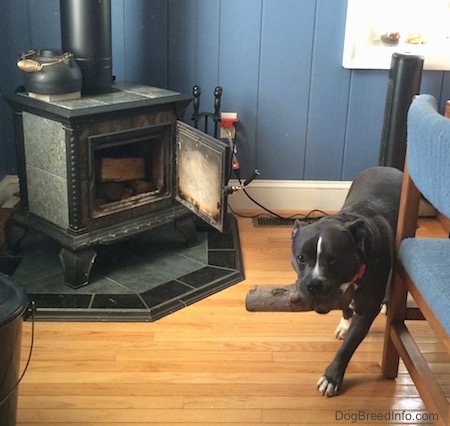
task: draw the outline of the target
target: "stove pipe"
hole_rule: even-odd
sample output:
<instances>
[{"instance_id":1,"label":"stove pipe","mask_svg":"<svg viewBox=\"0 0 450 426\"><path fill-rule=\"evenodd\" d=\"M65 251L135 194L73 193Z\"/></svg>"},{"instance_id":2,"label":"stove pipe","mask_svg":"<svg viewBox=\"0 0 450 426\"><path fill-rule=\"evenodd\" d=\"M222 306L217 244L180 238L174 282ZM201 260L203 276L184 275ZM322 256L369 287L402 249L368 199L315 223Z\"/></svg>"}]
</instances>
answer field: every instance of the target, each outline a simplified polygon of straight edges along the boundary
<instances>
[{"instance_id":1,"label":"stove pipe","mask_svg":"<svg viewBox=\"0 0 450 426\"><path fill-rule=\"evenodd\" d=\"M62 50L73 53L82 73L82 90L83 94L109 92L113 83L112 68L111 18L111 0L60 0Z\"/></svg>"}]
</instances>

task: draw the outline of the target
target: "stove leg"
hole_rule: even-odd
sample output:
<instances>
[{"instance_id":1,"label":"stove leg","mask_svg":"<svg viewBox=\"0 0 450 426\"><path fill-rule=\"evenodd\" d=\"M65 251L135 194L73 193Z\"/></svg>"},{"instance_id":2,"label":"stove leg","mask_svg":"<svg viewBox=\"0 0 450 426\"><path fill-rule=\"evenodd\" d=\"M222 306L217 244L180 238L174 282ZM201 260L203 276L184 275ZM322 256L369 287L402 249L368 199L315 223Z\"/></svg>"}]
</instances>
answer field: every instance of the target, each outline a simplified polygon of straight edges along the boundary
<instances>
[{"instance_id":1,"label":"stove leg","mask_svg":"<svg viewBox=\"0 0 450 426\"><path fill-rule=\"evenodd\" d=\"M175 226L178 231L185 237L188 247L192 247L198 243L197 238L197 229L195 225L194 220L192 216L184 216L179 218L175 219Z\"/></svg>"},{"instance_id":2,"label":"stove leg","mask_svg":"<svg viewBox=\"0 0 450 426\"><path fill-rule=\"evenodd\" d=\"M62 247L59 256L63 270L64 278L67 285L72 288L79 288L88 284L91 269L96 257L96 251L90 248L75 252Z\"/></svg>"}]
</instances>

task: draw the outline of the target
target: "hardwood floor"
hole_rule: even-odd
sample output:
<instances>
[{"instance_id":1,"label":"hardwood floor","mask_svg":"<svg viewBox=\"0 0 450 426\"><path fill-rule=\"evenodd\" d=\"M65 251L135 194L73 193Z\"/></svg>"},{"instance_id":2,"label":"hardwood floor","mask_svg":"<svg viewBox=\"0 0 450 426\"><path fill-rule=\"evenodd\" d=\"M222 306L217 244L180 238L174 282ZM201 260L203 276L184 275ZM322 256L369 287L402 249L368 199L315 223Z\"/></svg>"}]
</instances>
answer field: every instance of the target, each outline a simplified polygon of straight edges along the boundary
<instances>
[{"instance_id":1,"label":"hardwood floor","mask_svg":"<svg viewBox=\"0 0 450 426\"><path fill-rule=\"evenodd\" d=\"M290 228L254 228L251 219L239 218L239 226L246 276L245 281L153 323L36 323L34 352L31 363L20 387L18 414L18 425L160 425L267 425L287 426L314 424L428 424L432 422L416 422L409 418L428 414L404 367L396 381L383 380L379 371L384 333L385 318L380 314L350 363L339 397L325 398L316 391L316 383L341 343L334 339L334 331L340 317L339 311L322 316L315 313L251 313L246 311L244 304L246 294L255 284L280 285L294 283L295 275L290 263ZM450 373L444 352L436 343L423 324L415 329L422 335L422 348L434 362L436 373L442 376L443 385L450 389ZM437 235L443 231L435 221L423 220L419 233ZM22 349L22 366L28 354L31 324L25 322Z\"/></svg>"}]
</instances>

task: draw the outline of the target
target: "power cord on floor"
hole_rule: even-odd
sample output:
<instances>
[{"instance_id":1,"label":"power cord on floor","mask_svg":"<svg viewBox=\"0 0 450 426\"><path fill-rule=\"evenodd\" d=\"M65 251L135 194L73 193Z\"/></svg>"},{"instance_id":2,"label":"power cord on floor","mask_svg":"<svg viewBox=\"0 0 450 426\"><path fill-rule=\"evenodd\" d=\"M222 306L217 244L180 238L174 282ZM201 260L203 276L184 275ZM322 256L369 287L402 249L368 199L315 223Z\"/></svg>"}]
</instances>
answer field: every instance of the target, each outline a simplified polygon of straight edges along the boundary
<instances>
[{"instance_id":1,"label":"power cord on floor","mask_svg":"<svg viewBox=\"0 0 450 426\"><path fill-rule=\"evenodd\" d=\"M310 219L314 214L314 218L319 218L329 214L319 209L314 209L310 211L306 214L295 214L288 217L285 217L271 210L263 205L252 196L251 196L243 185L240 175L240 169L233 169L234 173L238 180L242 190L247 197L255 204L273 217L280 219L293 219L306 220ZM243 215L234 211L231 207L228 202L228 207L232 213L239 217L248 218L255 218L264 216L264 214L248 215ZM320 214L322 216L317 216L316 214Z\"/></svg>"},{"instance_id":2,"label":"power cord on floor","mask_svg":"<svg viewBox=\"0 0 450 426\"><path fill-rule=\"evenodd\" d=\"M243 183L240 174L240 163L237 154L236 142L231 132L228 135L228 140L230 147L231 154L230 169L229 167L227 183L232 176L233 172L237 178L239 183L239 187L231 187L229 186L225 188L226 193L232 194L236 190L242 190L247 197L255 204L266 212L272 217L283 220L297 219L302 220L307 220L312 219L312 215L314 215L314 219L319 219L320 217L327 216L327 213L318 209L311 210L307 215L301 214L294 214L289 217L285 217L267 208L258 201L247 192L246 187L251 181L260 175L259 169L255 169L252 175L247 178ZM235 215L240 217L253 218L264 217L260 214L256 215L242 215L233 210L228 202L228 209ZM322 216L316 216L317 212Z\"/></svg>"}]
</instances>

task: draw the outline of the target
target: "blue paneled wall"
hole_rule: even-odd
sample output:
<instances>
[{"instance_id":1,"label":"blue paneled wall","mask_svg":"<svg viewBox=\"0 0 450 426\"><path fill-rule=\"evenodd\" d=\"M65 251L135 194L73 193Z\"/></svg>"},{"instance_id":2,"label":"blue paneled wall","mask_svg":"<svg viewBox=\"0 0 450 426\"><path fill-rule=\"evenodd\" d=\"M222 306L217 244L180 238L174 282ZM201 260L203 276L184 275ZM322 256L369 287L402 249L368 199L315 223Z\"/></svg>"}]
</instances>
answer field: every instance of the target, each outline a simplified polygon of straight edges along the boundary
<instances>
[{"instance_id":1,"label":"blue paneled wall","mask_svg":"<svg viewBox=\"0 0 450 426\"><path fill-rule=\"evenodd\" d=\"M244 176L257 166L265 179L350 180L362 169L377 164L389 71L371 70L345 70L341 65L347 0L112 0L113 66L117 80L128 80L188 92L198 83L202 88L201 110L213 111L213 89L218 85L223 86L222 111L238 111L240 121L237 133L238 153ZM10 93L22 82L22 76L15 66L18 51L38 47L60 47L59 0L0 0L0 23L4 36L0 48L0 95ZM11 114L4 100L0 99L0 177L16 172ZM442 105L450 96L449 72L423 72L421 92L434 94ZM189 122L191 110L184 119Z\"/></svg>"}]
</instances>

